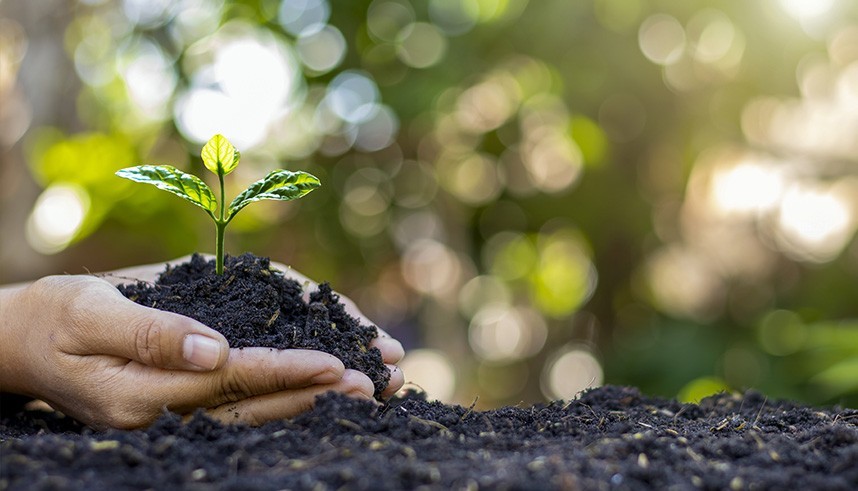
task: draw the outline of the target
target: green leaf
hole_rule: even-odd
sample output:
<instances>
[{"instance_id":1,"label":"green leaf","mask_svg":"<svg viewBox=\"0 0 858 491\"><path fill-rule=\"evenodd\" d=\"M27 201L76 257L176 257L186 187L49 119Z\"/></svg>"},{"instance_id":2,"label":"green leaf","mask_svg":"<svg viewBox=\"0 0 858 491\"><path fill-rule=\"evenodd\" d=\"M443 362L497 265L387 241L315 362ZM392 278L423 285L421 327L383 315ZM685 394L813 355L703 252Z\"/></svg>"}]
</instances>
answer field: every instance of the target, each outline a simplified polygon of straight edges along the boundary
<instances>
[{"instance_id":1,"label":"green leaf","mask_svg":"<svg viewBox=\"0 0 858 491\"><path fill-rule=\"evenodd\" d=\"M294 172L280 169L270 172L267 176L253 183L229 204L229 220L239 211L252 202L268 199L275 200L292 200L302 197L320 186L320 180L313 175L300 171Z\"/></svg>"},{"instance_id":2,"label":"green leaf","mask_svg":"<svg viewBox=\"0 0 858 491\"><path fill-rule=\"evenodd\" d=\"M168 165L156 166L150 164L122 169L116 172L117 176L137 182L151 184L158 188L172 193L204 209L212 216L217 207L217 201L212 191L204 182L194 175L188 174Z\"/></svg>"},{"instance_id":3,"label":"green leaf","mask_svg":"<svg viewBox=\"0 0 858 491\"><path fill-rule=\"evenodd\" d=\"M230 142L223 135L217 134L210 139L203 147L201 153L201 157L205 166L212 172L220 176L226 175L233 171L237 166L240 158L240 154Z\"/></svg>"}]
</instances>

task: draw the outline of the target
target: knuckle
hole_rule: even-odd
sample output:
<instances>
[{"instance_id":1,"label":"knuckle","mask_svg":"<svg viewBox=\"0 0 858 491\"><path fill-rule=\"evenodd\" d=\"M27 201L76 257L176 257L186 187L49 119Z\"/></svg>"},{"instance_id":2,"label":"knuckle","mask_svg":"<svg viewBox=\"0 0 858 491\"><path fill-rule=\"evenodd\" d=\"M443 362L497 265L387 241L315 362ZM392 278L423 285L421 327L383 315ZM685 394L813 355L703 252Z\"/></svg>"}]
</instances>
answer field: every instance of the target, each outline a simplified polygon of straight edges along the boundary
<instances>
[{"instance_id":1,"label":"knuckle","mask_svg":"<svg viewBox=\"0 0 858 491\"><path fill-rule=\"evenodd\" d=\"M101 409L101 413L97 419L99 426L126 430L137 428L143 426L146 422L139 411L134 411L131 406L122 401L114 399L104 400Z\"/></svg>"},{"instance_id":2,"label":"knuckle","mask_svg":"<svg viewBox=\"0 0 858 491\"><path fill-rule=\"evenodd\" d=\"M359 372L355 372L343 378L344 388L343 386L344 392L351 395L371 397L374 393L374 386L371 380L365 375Z\"/></svg>"},{"instance_id":3,"label":"knuckle","mask_svg":"<svg viewBox=\"0 0 858 491\"><path fill-rule=\"evenodd\" d=\"M150 366L164 366L169 360L169 349L163 345L164 336L162 335L163 327L160 322L156 319L148 317L143 317L137 321L135 332L135 350L139 361Z\"/></svg>"},{"instance_id":4,"label":"knuckle","mask_svg":"<svg viewBox=\"0 0 858 491\"><path fill-rule=\"evenodd\" d=\"M241 374L240 372L234 372L223 379L221 384L220 391L224 399L230 402L235 402L246 398L255 395L252 386L246 376Z\"/></svg>"},{"instance_id":5,"label":"knuckle","mask_svg":"<svg viewBox=\"0 0 858 491\"><path fill-rule=\"evenodd\" d=\"M50 305L55 308L65 321L64 324L73 330L82 331L92 330L99 316L98 308L99 304L98 299L101 295L100 289L103 285L101 281L94 278L83 277L50 276L39 280L33 284L38 297L43 305Z\"/></svg>"},{"instance_id":6,"label":"knuckle","mask_svg":"<svg viewBox=\"0 0 858 491\"><path fill-rule=\"evenodd\" d=\"M326 361L325 365L316 377L317 378L322 378L329 379L332 381L340 380L344 376L345 368L342 362L337 358L332 355Z\"/></svg>"}]
</instances>

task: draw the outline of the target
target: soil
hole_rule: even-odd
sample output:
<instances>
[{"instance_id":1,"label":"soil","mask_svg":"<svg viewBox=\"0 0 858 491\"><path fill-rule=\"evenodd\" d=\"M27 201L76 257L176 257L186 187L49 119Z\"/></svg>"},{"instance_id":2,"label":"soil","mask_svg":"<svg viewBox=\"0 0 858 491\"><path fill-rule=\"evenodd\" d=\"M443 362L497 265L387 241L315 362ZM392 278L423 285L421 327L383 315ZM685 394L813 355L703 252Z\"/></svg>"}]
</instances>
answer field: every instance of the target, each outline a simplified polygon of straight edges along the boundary
<instances>
[{"instance_id":1,"label":"soil","mask_svg":"<svg viewBox=\"0 0 858 491\"><path fill-rule=\"evenodd\" d=\"M258 428L217 423L199 412L185 423L179 415L166 413L146 430L96 432L59 413L26 408L24 398L0 393L0 490L221 489L225 490L428 489L733 489L858 489L858 409L814 408L786 401L770 401L759 393L723 394L703 400L699 405L643 396L634 388L607 386L585 392L576 400L484 411L432 401L413 391L382 404L331 393L320 397L313 409L291 420L274 421ZM259 346L320 349L340 357L346 366L369 374L380 394L389 377L378 350L368 347L377 330L350 317L327 284L303 301L302 286L270 268L268 260L247 254L226 260L226 274L214 275L214 263L196 255L191 261L166 270L154 284L140 283L119 287L125 295L141 304L185 314L221 331L233 347Z\"/></svg>"},{"instance_id":2,"label":"soil","mask_svg":"<svg viewBox=\"0 0 858 491\"><path fill-rule=\"evenodd\" d=\"M186 424L176 415L166 414L146 430L94 432L56 414L34 411L4 412L0 422L0 490L223 489L227 490L424 489L796 489L858 490L858 410L813 408L785 401L772 401L758 393L722 394L703 400L699 405L643 396L636 389L608 386L584 392L577 400L524 407L507 407L486 411L429 401L414 391L383 405L330 393L319 398L314 409L292 420L272 422L257 428L216 423L199 412Z\"/></svg>"},{"instance_id":3,"label":"soil","mask_svg":"<svg viewBox=\"0 0 858 491\"><path fill-rule=\"evenodd\" d=\"M246 253L238 257L226 256L223 275L215 274L215 261L195 254L190 261L166 269L155 283L140 282L118 286L121 293L139 304L189 316L221 332L233 348L254 347L268 347L281 349L302 348L324 351L338 357L347 368L358 370L368 375L374 384L376 397L387 387L390 375L379 350L368 345L378 335L376 326L364 325L347 313L344 306L328 284L321 284L316 292L310 293L309 302L304 302L302 285L271 267L269 259Z\"/></svg>"}]
</instances>

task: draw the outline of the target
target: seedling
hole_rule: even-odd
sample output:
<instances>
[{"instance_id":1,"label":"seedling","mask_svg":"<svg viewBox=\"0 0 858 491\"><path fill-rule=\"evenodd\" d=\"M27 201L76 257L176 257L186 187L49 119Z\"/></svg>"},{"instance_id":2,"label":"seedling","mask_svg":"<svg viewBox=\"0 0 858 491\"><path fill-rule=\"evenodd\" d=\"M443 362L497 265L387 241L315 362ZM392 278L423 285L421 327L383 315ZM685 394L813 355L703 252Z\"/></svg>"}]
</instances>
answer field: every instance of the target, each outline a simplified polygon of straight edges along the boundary
<instances>
[{"instance_id":1,"label":"seedling","mask_svg":"<svg viewBox=\"0 0 858 491\"><path fill-rule=\"evenodd\" d=\"M252 202L268 199L286 201L300 198L321 185L319 179L312 175L302 171L274 170L263 178L253 183L226 206L224 192L224 177L236 168L240 159L240 152L223 136L219 134L211 138L202 148L201 157L205 167L218 176L220 188L219 202L210 188L199 178L168 165L144 165L121 169L116 172L117 176L137 182L152 184L158 188L172 193L204 209L215 222L216 230L216 273L222 275L224 260L224 234L226 227L240 210Z\"/></svg>"}]
</instances>

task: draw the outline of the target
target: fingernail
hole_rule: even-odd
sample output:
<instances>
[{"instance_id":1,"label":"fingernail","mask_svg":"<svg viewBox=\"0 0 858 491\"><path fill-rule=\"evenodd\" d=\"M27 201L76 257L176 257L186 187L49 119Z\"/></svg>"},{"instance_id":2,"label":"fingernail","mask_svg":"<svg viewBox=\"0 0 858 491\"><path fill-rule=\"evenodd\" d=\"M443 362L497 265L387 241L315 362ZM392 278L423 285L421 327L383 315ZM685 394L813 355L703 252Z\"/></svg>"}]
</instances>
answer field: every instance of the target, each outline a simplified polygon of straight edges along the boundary
<instances>
[{"instance_id":1,"label":"fingernail","mask_svg":"<svg viewBox=\"0 0 858 491\"><path fill-rule=\"evenodd\" d=\"M220 356L220 342L205 336L197 334L190 334L185 337L183 345L183 357L188 363L205 370L212 370L217 366Z\"/></svg>"}]
</instances>

